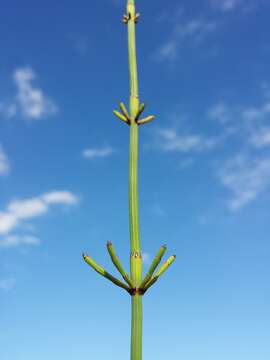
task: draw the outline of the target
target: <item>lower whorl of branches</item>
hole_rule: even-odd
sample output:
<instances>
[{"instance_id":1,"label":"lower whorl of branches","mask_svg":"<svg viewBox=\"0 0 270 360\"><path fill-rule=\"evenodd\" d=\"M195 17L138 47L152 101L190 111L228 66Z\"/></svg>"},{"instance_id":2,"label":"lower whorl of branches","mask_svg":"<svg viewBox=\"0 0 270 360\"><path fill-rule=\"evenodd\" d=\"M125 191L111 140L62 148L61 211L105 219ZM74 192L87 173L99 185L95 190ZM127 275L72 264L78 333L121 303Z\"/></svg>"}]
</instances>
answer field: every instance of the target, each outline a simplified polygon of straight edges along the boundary
<instances>
[{"instance_id":1,"label":"lower whorl of branches","mask_svg":"<svg viewBox=\"0 0 270 360\"><path fill-rule=\"evenodd\" d=\"M102 276L113 283L117 286L122 288L128 292L131 296L138 295L143 295L159 278L168 268L174 261L176 257L175 255L170 256L160 267L155 274L155 271L159 264L166 250L166 246L164 245L160 248L153 260L151 265L148 271L142 281L138 287L134 287L133 283L128 274L124 269L118 257L117 256L112 243L108 241L107 246L108 252L113 263L125 282L125 283L120 280L109 273L103 268L99 265L90 257L88 255L82 254L84 261L97 272Z\"/></svg>"}]
</instances>

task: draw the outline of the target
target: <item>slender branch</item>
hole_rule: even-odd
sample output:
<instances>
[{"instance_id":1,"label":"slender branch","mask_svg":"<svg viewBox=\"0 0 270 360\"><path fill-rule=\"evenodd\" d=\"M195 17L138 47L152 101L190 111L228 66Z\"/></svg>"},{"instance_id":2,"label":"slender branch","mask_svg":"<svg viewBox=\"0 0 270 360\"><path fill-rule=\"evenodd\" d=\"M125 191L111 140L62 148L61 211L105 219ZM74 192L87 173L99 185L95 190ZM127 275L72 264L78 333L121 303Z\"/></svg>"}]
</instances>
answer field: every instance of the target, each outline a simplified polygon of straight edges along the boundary
<instances>
[{"instance_id":1,"label":"slender branch","mask_svg":"<svg viewBox=\"0 0 270 360\"><path fill-rule=\"evenodd\" d=\"M136 115L135 120L138 120L140 116L143 112L146 106L144 103L141 103L139 107L138 111Z\"/></svg>"},{"instance_id":2,"label":"slender branch","mask_svg":"<svg viewBox=\"0 0 270 360\"><path fill-rule=\"evenodd\" d=\"M169 257L165 262L159 269L157 272L144 287L142 290L144 292L146 292L159 278L168 268L174 261L176 257L176 255L173 255Z\"/></svg>"},{"instance_id":3,"label":"slender branch","mask_svg":"<svg viewBox=\"0 0 270 360\"><path fill-rule=\"evenodd\" d=\"M113 110L114 115L118 117L119 119L128 124L129 124L129 120L122 114L116 110Z\"/></svg>"},{"instance_id":4,"label":"slender branch","mask_svg":"<svg viewBox=\"0 0 270 360\"><path fill-rule=\"evenodd\" d=\"M133 285L128 275L123 268L118 257L117 256L115 251L111 242L108 242L107 244L107 248L112 261L115 266L123 278L128 284L131 287L129 288L133 288Z\"/></svg>"},{"instance_id":5,"label":"slender branch","mask_svg":"<svg viewBox=\"0 0 270 360\"><path fill-rule=\"evenodd\" d=\"M145 124L155 119L155 116L153 115L149 115L151 116L148 116L144 118L137 121L137 124L140 125Z\"/></svg>"},{"instance_id":6,"label":"slender branch","mask_svg":"<svg viewBox=\"0 0 270 360\"><path fill-rule=\"evenodd\" d=\"M153 260L148 272L147 273L144 278L142 282L139 287L139 288L143 289L147 283L151 278L153 274L160 262L163 256L166 251L166 245L162 245L164 246L161 246L154 259Z\"/></svg>"},{"instance_id":7,"label":"slender branch","mask_svg":"<svg viewBox=\"0 0 270 360\"><path fill-rule=\"evenodd\" d=\"M119 107L122 113L126 118L127 119L130 121L130 116L128 112L124 103L122 102L120 102L119 105Z\"/></svg>"},{"instance_id":8,"label":"slender branch","mask_svg":"<svg viewBox=\"0 0 270 360\"><path fill-rule=\"evenodd\" d=\"M87 264L93 268L98 273L112 282L116 285L124 289L128 292L130 293L131 289L126 285L106 271L100 266L91 258L89 256L82 254L83 258Z\"/></svg>"}]
</instances>

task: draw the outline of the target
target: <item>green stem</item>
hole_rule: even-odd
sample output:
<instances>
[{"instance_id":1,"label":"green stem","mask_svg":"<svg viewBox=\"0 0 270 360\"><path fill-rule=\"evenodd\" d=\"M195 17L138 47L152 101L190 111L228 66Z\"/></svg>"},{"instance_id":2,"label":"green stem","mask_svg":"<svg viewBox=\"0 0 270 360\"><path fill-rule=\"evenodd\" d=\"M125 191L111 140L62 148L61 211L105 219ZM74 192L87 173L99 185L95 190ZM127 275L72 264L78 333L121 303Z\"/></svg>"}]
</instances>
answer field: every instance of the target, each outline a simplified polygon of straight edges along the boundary
<instances>
[{"instance_id":1,"label":"green stem","mask_svg":"<svg viewBox=\"0 0 270 360\"><path fill-rule=\"evenodd\" d=\"M137 295L132 296L132 329L131 350L131 359L134 360L141 360L142 358L142 298L139 294L135 294Z\"/></svg>"},{"instance_id":2,"label":"green stem","mask_svg":"<svg viewBox=\"0 0 270 360\"><path fill-rule=\"evenodd\" d=\"M138 195L138 125L135 120L139 109L138 82L137 70L136 49L135 22L135 14L136 16L134 0L128 0L127 5L128 25L128 49L129 67L130 89L130 142L129 165L129 209L130 231L130 248L131 252L130 263L131 280L135 288L135 292L132 298L132 312L131 335L131 360L142 360L142 298L137 290L141 282L142 274L142 262L140 245L139 226Z\"/></svg>"}]
</instances>

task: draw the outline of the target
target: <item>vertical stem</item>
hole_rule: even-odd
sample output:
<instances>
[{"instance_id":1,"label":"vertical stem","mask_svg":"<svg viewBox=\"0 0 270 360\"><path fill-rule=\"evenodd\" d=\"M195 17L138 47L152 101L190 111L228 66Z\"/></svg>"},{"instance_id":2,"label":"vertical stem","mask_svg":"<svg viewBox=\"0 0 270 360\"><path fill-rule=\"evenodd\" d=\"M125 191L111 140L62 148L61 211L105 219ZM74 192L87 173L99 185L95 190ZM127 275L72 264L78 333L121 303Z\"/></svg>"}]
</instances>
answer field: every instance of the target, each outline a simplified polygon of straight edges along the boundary
<instances>
[{"instance_id":1,"label":"vertical stem","mask_svg":"<svg viewBox=\"0 0 270 360\"><path fill-rule=\"evenodd\" d=\"M127 15L129 16L128 27L128 48L130 89L130 114L131 118L130 131L129 176L129 208L130 230L130 248L131 252L130 263L131 280L136 288L139 286L142 276L142 262L140 246L139 227L138 198L138 124L134 121L139 108L138 85L136 50L135 23L135 7L134 0L127 0ZM142 360L142 298L140 294L136 292L132 297L132 313L131 336L131 360Z\"/></svg>"},{"instance_id":2,"label":"vertical stem","mask_svg":"<svg viewBox=\"0 0 270 360\"><path fill-rule=\"evenodd\" d=\"M132 297L132 325L131 329L132 331L131 346L131 360L141 360L142 358L142 297L137 294Z\"/></svg>"}]
</instances>

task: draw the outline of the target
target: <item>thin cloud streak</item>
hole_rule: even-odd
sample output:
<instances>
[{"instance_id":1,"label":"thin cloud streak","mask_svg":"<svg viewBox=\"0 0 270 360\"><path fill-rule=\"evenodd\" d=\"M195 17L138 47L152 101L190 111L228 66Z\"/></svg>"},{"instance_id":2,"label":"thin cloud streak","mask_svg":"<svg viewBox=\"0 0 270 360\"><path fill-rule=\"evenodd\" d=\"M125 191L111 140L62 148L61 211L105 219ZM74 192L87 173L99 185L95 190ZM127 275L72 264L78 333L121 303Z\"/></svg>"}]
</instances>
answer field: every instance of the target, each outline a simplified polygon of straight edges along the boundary
<instances>
[{"instance_id":1,"label":"thin cloud streak","mask_svg":"<svg viewBox=\"0 0 270 360\"><path fill-rule=\"evenodd\" d=\"M10 170L10 163L6 154L1 144L0 145L0 176L8 174Z\"/></svg>"},{"instance_id":2,"label":"thin cloud streak","mask_svg":"<svg viewBox=\"0 0 270 360\"><path fill-rule=\"evenodd\" d=\"M217 26L216 22L204 20L205 19L193 19L181 25L178 22L175 24L171 35L169 39L156 51L155 56L155 60L160 62L167 61L175 61L178 57L179 51L186 40L189 44L196 45L200 44L205 37L216 30Z\"/></svg>"},{"instance_id":3,"label":"thin cloud streak","mask_svg":"<svg viewBox=\"0 0 270 360\"><path fill-rule=\"evenodd\" d=\"M27 235L21 236L15 235L11 235L6 237L5 237L2 239L0 239L0 247L4 248L8 248L15 247L22 245L32 246L36 246L40 244L40 240L36 237Z\"/></svg>"},{"instance_id":4,"label":"thin cloud streak","mask_svg":"<svg viewBox=\"0 0 270 360\"><path fill-rule=\"evenodd\" d=\"M101 148L88 148L84 150L83 149L82 156L87 159L104 158L111 156L115 151L112 147L108 146Z\"/></svg>"},{"instance_id":5,"label":"thin cloud streak","mask_svg":"<svg viewBox=\"0 0 270 360\"><path fill-rule=\"evenodd\" d=\"M165 128L161 129L156 129L156 136L157 140L156 143L158 148L164 151L169 152L180 152L184 153L193 152L199 152L212 149L218 144L219 140L218 138L207 138L202 135L198 134L179 134L175 129L169 128Z\"/></svg>"}]
</instances>

